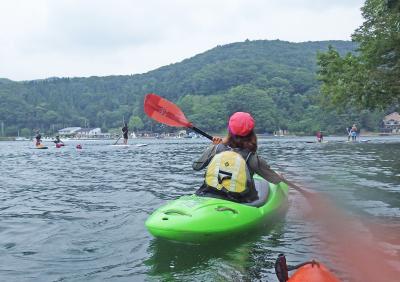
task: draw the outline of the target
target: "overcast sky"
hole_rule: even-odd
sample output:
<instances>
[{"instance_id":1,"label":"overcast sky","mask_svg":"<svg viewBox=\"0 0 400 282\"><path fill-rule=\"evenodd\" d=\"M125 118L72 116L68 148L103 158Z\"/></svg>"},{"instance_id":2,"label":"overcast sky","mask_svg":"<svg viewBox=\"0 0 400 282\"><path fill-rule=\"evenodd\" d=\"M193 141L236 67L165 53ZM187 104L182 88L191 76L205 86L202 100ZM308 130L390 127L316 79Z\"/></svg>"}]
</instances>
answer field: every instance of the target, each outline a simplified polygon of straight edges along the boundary
<instances>
[{"instance_id":1,"label":"overcast sky","mask_svg":"<svg viewBox=\"0 0 400 282\"><path fill-rule=\"evenodd\" d=\"M351 33L363 23L360 10L364 2L359 0L170 0L19 0L0 0L0 77L15 80L27 80L51 77L101 76L110 75L143 73L165 65L178 62L219 45L247 40L270 39L279 39L294 42L326 40L350 40Z\"/></svg>"}]
</instances>

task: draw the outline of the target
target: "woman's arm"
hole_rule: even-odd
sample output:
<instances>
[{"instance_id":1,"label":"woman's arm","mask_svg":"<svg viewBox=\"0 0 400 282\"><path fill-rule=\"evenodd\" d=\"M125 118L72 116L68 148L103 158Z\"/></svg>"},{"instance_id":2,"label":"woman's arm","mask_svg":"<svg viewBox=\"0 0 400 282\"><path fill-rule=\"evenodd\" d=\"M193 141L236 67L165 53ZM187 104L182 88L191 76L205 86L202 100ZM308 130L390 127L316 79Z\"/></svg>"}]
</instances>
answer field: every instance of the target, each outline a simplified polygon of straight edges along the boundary
<instances>
[{"instance_id":1,"label":"woman's arm","mask_svg":"<svg viewBox=\"0 0 400 282\"><path fill-rule=\"evenodd\" d=\"M204 168L208 165L212 158L215 154L217 145L211 145L206 149L198 160L194 161L192 166L194 170L198 171Z\"/></svg>"},{"instance_id":2,"label":"woman's arm","mask_svg":"<svg viewBox=\"0 0 400 282\"><path fill-rule=\"evenodd\" d=\"M280 176L280 175L270 168L270 167L267 163L263 158L259 157L257 153L254 153L250 158L248 162L250 169L268 181L277 184L281 182L286 180Z\"/></svg>"},{"instance_id":3,"label":"woman's arm","mask_svg":"<svg viewBox=\"0 0 400 282\"><path fill-rule=\"evenodd\" d=\"M214 143L214 144L210 146L205 150L200 158L194 162L192 166L194 170L200 170L204 168L209 164L211 160L216 154L221 152L227 150L227 146L222 143Z\"/></svg>"}]
</instances>

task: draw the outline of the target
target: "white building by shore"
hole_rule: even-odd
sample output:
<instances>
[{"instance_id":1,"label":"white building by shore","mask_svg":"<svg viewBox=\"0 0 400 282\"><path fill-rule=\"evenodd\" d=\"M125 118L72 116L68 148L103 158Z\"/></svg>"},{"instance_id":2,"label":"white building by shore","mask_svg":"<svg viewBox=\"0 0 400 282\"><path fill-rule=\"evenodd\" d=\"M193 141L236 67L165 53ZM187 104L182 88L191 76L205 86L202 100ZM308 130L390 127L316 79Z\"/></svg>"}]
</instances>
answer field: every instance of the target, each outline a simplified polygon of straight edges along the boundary
<instances>
[{"instance_id":1,"label":"white building by shore","mask_svg":"<svg viewBox=\"0 0 400 282\"><path fill-rule=\"evenodd\" d=\"M382 127L381 131L387 132L390 133L400 133L400 115L398 112L394 112L384 117L382 123Z\"/></svg>"},{"instance_id":2,"label":"white building by shore","mask_svg":"<svg viewBox=\"0 0 400 282\"><path fill-rule=\"evenodd\" d=\"M80 130L82 128L80 127L68 127L66 128L65 128L58 130L58 134L61 136L67 136L74 135L76 131Z\"/></svg>"},{"instance_id":3,"label":"white building by shore","mask_svg":"<svg viewBox=\"0 0 400 282\"><path fill-rule=\"evenodd\" d=\"M73 127L69 127L59 130L58 131L58 132L60 136L69 137L80 139L84 139L89 138L89 139L94 138L102 138L100 139L112 137L109 133L103 133L101 132L101 128L89 128Z\"/></svg>"}]
</instances>

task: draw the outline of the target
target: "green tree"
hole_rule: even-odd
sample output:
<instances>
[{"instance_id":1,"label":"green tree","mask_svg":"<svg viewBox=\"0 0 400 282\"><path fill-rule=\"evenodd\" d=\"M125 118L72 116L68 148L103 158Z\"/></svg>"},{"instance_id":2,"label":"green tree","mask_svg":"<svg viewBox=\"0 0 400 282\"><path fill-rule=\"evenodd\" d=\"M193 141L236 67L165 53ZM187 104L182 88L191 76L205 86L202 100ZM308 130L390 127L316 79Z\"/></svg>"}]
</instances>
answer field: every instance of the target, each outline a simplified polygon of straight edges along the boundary
<instances>
[{"instance_id":1,"label":"green tree","mask_svg":"<svg viewBox=\"0 0 400 282\"><path fill-rule=\"evenodd\" d=\"M22 128L20 131L20 136L26 137L30 137L31 136L31 132L32 132L30 129L26 128Z\"/></svg>"},{"instance_id":2,"label":"green tree","mask_svg":"<svg viewBox=\"0 0 400 282\"><path fill-rule=\"evenodd\" d=\"M226 104L229 115L233 114L234 112L241 111L248 112L252 114L256 121L256 131L261 132L271 132L277 129L278 125L277 110L274 102L271 96L264 90L258 89L253 86L249 85L245 85L243 86L239 86L231 89L226 97L227 102Z\"/></svg>"},{"instance_id":3,"label":"green tree","mask_svg":"<svg viewBox=\"0 0 400 282\"><path fill-rule=\"evenodd\" d=\"M279 128L302 132L307 132L326 121L326 126L332 129L339 128L342 121L334 118L334 106L318 105L319 83L315 78L317 51L326 51L329 45L335 46L339 57L357 46L349 41L330 41L293 43L277 40L255 40L224 45L212 49L176 64L169 65L143 74L134 75L80 78L55 78L40 80L16 82L0 78L0 121L4 121L5 127L22 128L40 128L43 134L49 134L55 130L65 127L90 125L90 127L101 127L105 131L114 128L120 129L123 119L128 121L131 116L138 116L143 122L143 129L156 132L175 131L175 128L160 125L147 117L143 110L143 99L146 93L154 92L180 105L188 118L197 126L205 130L216 133L226 130L227 119L233 111L242 110L251 112L256 118L257 132L273 131ZM362 121L375 124L375 115L372 120L362 119ZM343 113L353 115L344 106Z\"/></svg>"},{"instance_id":4,"label":"green tree","mask_svg":"<svg viewBox=\"0 0 400 282\"><path fill-rule=\"evenodd\" d=\"M359 44L358 55L348 54L343 58L331 47L327 53L318 55L318 63L320 67L319 76L323 83L322 91L331 101L337 105L349 104L358 106L362 108L373 109L377 107L383 108L394 105L399 106L400 98L400 1L374 0L367 0L362 8L362 14L365 20L363 24L352 34L352 39Z\"/></svg>"},{"instance_id":5,"label":"green tree","mask_svg":"<svg viewBox=\"0 0 400 282\"><path fill-rule=\"evenodd\" d=\"M139 130L143 129L144 125L140 117L136 116L132 116L129 121L128 126L134 130Z\"/></svg>"}]
</instances>

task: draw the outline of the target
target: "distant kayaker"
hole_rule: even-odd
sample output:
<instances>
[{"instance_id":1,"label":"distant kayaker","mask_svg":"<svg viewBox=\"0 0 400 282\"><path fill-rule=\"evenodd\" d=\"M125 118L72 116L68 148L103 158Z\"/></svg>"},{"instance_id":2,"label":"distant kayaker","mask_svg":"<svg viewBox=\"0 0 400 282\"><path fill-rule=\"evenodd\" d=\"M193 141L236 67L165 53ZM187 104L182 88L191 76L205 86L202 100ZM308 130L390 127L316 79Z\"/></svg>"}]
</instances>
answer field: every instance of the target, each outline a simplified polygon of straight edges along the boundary
<instances>
[{"instance_id":1,"label":"distant kayaker","mask_svg":"<svg viewBox=\"0 0 400 282\"><path fill-rule=\"evenodd\" d=\"M318 131L316 135L317 136L317 140L318 142L322 142L323 140L323 135L322 131Z\"/></svg>"},{"instance_id":2,"label":"distant kayaker","mask_svg":"<svg viewBox=\"0 0 400 282\"><path fill-rule=\"evenodd\" d=\"M124 123L124 128L123 126L122 130L124 141L123 140L124 145L127 145L128 139L128 128L127 123Z\"/></svg>"},{"instance_id":3,"label":"distant kayaker","mask_svg":"<svg viewBox=\"0 0 400 282\"><path fill-rule=\"evenodd\" d=\"M56 134L55 139L53 142L56 144L60 144L58 143L63 144L64 144L62 140L61 142L59 135L57 135Z\"/></svg>"},{"instance_id":4,"label":"distant kayaker","mask_svg":"<svg viewBox=\"0 0 400 282\"><path fill-rule=\"evenodd\" d=\"M36 130L36 137L35 135L36 142L36 146L40 146L41 144L41 137L40 130Z\"/></svg>"},{"instance_id":5,"label":"distant kayaker","mask_svg":"<svg viewBox=\"0 0 400 282\"><path fill-rule=\"evenodd\" d=\"M351 127L350 133L352 141L356 141L357 137L357 130L358 130L355 123L354 125L353 123L352 129Z\"/></svg>"},{"instance_id":6,"label":"distant kayaker","mask_svg":"<svg viewBox=\"0 0 400 282\"><path fill-rule=\"evenodd\" d=\"M236 112L230 117L228 125L228 134L225 138L215 137L212 139L213 144L206 149L198 160L193 163L193 170L200 170L212 164L215 155L228 151L232 151L241 155L246 163L250 176L247 182L246 192L240 193L235 193L217 190L206 183L207 181L207 172L206 175L206 180L196 194L200 195L204 195L209 193L218 195L239 202L250 202L258 199L258 195L254 183L252 176L256 173L268 181L277 184L285 179L271 169L267 162L257 154L257 138L254 129L255 122L253 118L249 113L243 112ZM219 169L218 176L218 182L222 183L229 175L224 177L227 173Z\"/></svg>"}]
</instances>

